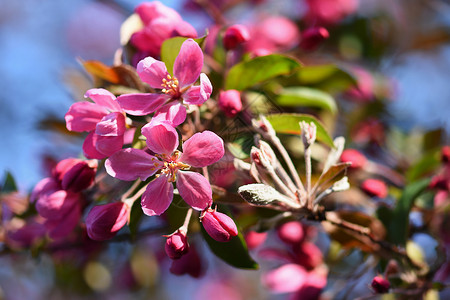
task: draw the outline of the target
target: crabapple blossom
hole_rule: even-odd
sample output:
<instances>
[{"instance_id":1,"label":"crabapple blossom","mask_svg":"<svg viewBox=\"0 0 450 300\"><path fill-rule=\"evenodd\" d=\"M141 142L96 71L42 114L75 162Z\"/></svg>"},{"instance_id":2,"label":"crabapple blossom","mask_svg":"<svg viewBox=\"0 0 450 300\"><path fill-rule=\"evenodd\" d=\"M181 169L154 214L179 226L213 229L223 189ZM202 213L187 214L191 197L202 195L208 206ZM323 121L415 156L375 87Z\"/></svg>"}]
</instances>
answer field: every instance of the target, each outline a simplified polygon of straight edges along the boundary
<instances>
[{"instance_id":1,"label":"crabapple blossom","mask_svg":"<svg viewBox=\"0 0 450 300\"><path fill-rule=\"evenodd\" d=\"M388 280L385 279L381 276L377 276L375 277L374 277L371 283L371 286L374 291L375 292L380 294L388 292L390 288L390 284Z\"/></svg>"},{"instance_id":2,"label":"crabapple blossom","mask_svg":"<svg viewBox=\"0 0 450 300\"><path fill-rule=\"evenodd\" d=\"M65 116L66 126L69 131L81 132L86 131L90 133L86 138L83 145L83 152L87 158L98 159L102 159L121 149L124 143L124 135L127 129L125 113L116 100L116 97L110 92L104 89L91 89L86 92L85 96L90 98L95 102L79 102L72 105L69 109Z\"/></svg>"},{"instance_id":3,"label":"crabapple blossom","mask_svg":"<svg viewBox=\"0 0 450 300\"><path fill-rule=\"evenodd\" d=\"M250 34L247 28L243 25L239 24L236 24L231 26L226 29L225 34L223 38L223 43L225 47L227 50L231 50L250 39Z\"/></svg>"},{"instance_id":4,"label":"crabapple blossom","mask_svg":"<svg viewBox=\"0 0 450 300\"><path fill-rule=\"evenodd\" d=\"M150 154L143 150L128 148L117 152L107 159L105 163L106 171L112 176L119 179L130 181L138 179L145 180L159 171L156 178L150 182L142 196L141 202L144 213L150 216L162 214L169 206L173 197L173 186L171 182L175 182L180 196L193 208L197 210L203 210L212 204L212 191L208 180L197 172L188 171L190 167L201 168L217 162L224 154L224 147L222 139L210 130L195 134L182 145L183 152L176 150L178 146L178 134L174 128L166 122L152 122L142 127L142 133L147 139L147 148L156 155Z\"/></svg>"},{"instance_id":5,"label":"crabapple blossom","mask_svg":"<svg viewBox=\"0 0 450 300\"><path fill-rule=\"evenodd\" d=\"M233 117L242 110L242 104L240 92L236 90L225 90L227 91L222 91L219 93L218 104L220 109L224 112L227 117Z\"/></svg>"},{"instance_id":6,"label":"crabapple blossom","mask_svg":"<svg viewBox=\"0 0 450 300\"><path fill-rule=\"evenodd\" d=\"M196 38L197 34L196 30L189 23L185 22L179 14L173 9L164 5L158 1L151 2L145 2L136 7L135 12L140 18L143 24L143 28L135 33L131 36L130 43L140 51L146 54L146 56L159 57L162 43L167 39L178 36Z\"/></svg>"},{"instance_id":7,"label":"crabapple blossom","mask_svg":"<svg viewBox=\"0 0 450 300\"><path fill-rule=\"evenodd\" d=\"M153 121L166 121L170 123L174 126L181 124L186 119L186 109L185 105L198 105L203 103L208 100L212 92L212 86L206 74L201 73L203 65L203 54L201 49L197 43L192 39L187 39L182 45L173 67L173 74L170 75L164 62L148 57L140 61L137 66L137 71L141 79L155 89L161 91L157 93L147 93L125 94L118 97L117 100L125 111L131 115L142 116L155 112ZM193 86L192 84L196 82L200 76L200 85Z\"/></svg>"},{"instance_id":8,"label":"crabapple blossom","mask_svg":"<svg viewBox=\"0 0 450 300\"><path fill-rule=\"evenodd\" d=\"M354 169L358 169L363 167L367 164L368 160L367 159L362 153L355 149L347 149L342 152L340 159L341 162L349 162L352 164L348 167Z\"/></svg>"},{"instance_id":9,"label":"crabapple blossom","mask_svg":"<svg viewBox=\"0 0 450 300\"><path fill-rule=\"evenodd\" d=\"M362 182L361 187L362 190L371 196L375 196L381 198L385 198L388 194L388 189L385 183L385 182L382 181L378 179L369 178Z\"/></svg>"},{"instance_id":10,"label":"crabapple blossom","mask_svg":"<svg viewBox=\"0 0 450 300\"><path fill-rule=\"evenodd\" d=\"M178 259L188 252L189 248L189 246L185 232L181 230L177 230L175 233L169 236L168 237L165 244L165 251L169 258L174 259Z\"/></svg>"},{"instance_id":11,"label":"crabapple blossom","mask_svg":"<svg viewBox=\"0 0 450 300\"><path fill-rule=\"evenodd\" d=\"M126 203L120 202L116 202L103 205L98 205L93 207L88 214L86 220L86 226L88 235L91 239L100 241L110 239L127 223L130 209Z\"/></svg>"},{"instance_id":12,"label":"crabapple blossom","mask_svg":"<svg viewBox=\"0 0 450 300\"><path fill-rule=\"evenodd\" d=\"M201 217L201 221L204 228L209 235L215 240L221 242L228 242L232 237L237 236L238 232L236 225L232 219L225 214L216 211L209 208L203 212Z\"/></svg>"},{"instance_id":13,"label":"crabapple blossom","mask_svg":"<svg viewBox=\"0 0 450 300\"><path fill-rule=\"evenodd\" d=\"M312 51L318 48L320 45L324 40L329 38L329 33L326 28L322 27L311 27L302 32L300 45L299 45L303 50L308 51Z\"/></svg>"}]
</instances>

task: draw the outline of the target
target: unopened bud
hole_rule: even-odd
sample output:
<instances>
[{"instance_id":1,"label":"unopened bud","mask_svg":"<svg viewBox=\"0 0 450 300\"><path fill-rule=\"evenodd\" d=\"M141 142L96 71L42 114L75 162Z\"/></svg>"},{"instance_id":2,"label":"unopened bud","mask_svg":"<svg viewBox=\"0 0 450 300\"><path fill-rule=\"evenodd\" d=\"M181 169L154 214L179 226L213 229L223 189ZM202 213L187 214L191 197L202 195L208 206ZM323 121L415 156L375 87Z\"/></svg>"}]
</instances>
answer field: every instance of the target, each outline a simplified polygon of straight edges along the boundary
<instances>
[{"instance_id":1,"label":"unopened bud","mask_svg":"<svg viewBox=\"0 0 450 300\"><path fill-rule=\"evenodd\" d=\"M389 281L380 276L375 276L372 281L371 286L374 291L375 292L380 294L385 293L386 293L389 291L390 285Z\"/></svg>"},{"instance_id":2,"label":"unopened bud","mask_svg":"<svg viewBox=\"0 0 450 300\"><path fill-rule=\"evenodd\" d=\"M277 160L275 152L273 150L268 143L264 141L260 141L259 144L259 148L262 154L269 163L273 166L275 166Z\"/></svg>"},{"instance_id":3,"label":"unopened bud","mask_svg":"<svg viewBox=\"0 0 450 300\"><path fill-rule=\"evenodd\" d=\"M189 248L189 246L186 235L183 230L177 230L176 232L168 237L165 244L165 251L169 258L174 259L178 259L188 252Z\"/></svg>"},{"instance_id":4,"label":"unopened bud","mask_svg":"<svg viewBox=\"0 0 450 300\"><path fill-rule=\"evenodd\" d=\"M70 158L61 161L57 164L53 172L54 177L58 180L61 184L62 189L74 192L79 192L89 187L94 181L97 169L97 160L91 160L85 161L78 159Z\"/></svg>"},{"instance_id":5,"label":"unopened bud","mask_svg":"<svg viewBox=\"0 0 450 300\"><path fill-rule=\"evenodd\" d=\"M201 259L196 249L193 245L188 252L179 259L173 260L170 269L170 271L172 274L180 276L181 275L187 274L195 278L198 278L203 275L204 271L204 267Z\"/></svg>"},{"instance_id":6,"label":"unopened bud","mask_svg":"<svg viewBox=\"0 0 450 300\"><path fill-rule=\"evenodd\" d=\"M272 136L276 136L275 130L273 128L271 124L265 117L261 115L259 120L253 119L252 120L252 126L259 132L264 135Z\"/></svg>"},{"instance_id":7,"label":"unopened bud","mask_svg":"<svg viewBox=\"0 0 450 300\"><path fill-rule=\"evenodd\" d=\"M441 151L441 159L443 163L449 163L450 161L450 146L444 146Z\"/></svg>"},{"instance_id":8,"label":"unopened bud","mask_svg":"<svg viewBox=\"0 0 450 300\"><path fill-rule=\"evenodd\" d=\"M315 142L316 138L316 126L313 122L309 123L304 122L306 121L302 121L299 123L301 130L301 135L304 146L307 148L313 144Z\"/></svg>"},{"instance_id":9,"label":"unopened bud","mask_svg":"<svg viewBox=\"0 0 450 300\"><path fill-rule=\"evenodd\" d=\"M314 244L310 242L302 242L297 253L297 262L308 270L311 270L315 268L323 263L323 255L320 249Z\"/></svg>"},{"instance_id":10,"label":"unopened bud","mask_svg":"<svg viewBox=\"0 0 450 300\"><path fill-rule=\"evenodd\" d=\"M116 202L103 205L99 205L92 208L88 215L86 219L86 223L87 231L88 235L91 239L100 241L110 239L116 235L116 233L128 222L129 209L128 205L122 202Z\"/></svg>"},{"instance_id":11,"label":"unopened bud","mask_svg":"<svg viewBox=\"0 0 450 300\"><path fill-rule=\"evenodd\" d=\"M242 110L242 104L240 92L236 90L229 90L225 91L221 91L219 95L218 102L219 108L224 112L227 117L233 117Z\"/></svg>"},{"instance_id":12,"label":"unopened bud","mask_svg":"<svg viewBox=\"0 0 450 300\"><path fill-rule=\"evenodd\" d=\"M228 50L230 50L234 49L241 44L249 40L250 39L250 35L248 29L244 26L239 24L235 24L227 28L223 40L224 47Z\"/></svg>"},{"instance_id":13,"label":"unopened bud","mask_svg":"<svg viewBox=\"0 0 450 300\"><path fill-rule=\"evenodd\" d=\"M386 185L383 181L376 179L366 179L361 185L361 189L365 192L371 196L373 196L381 198L385 198L388 194L388 190Z\"/></svg>"},{"instance_id":14,"label":"unopened bud","mask_svg":"<svg viewBox=\"0 0 450 300\"><path fill-rule=\"evenodd\" d=\"M429 185L430 188L435 189L447 191L450 189L448 180L442 175L436 175L432 177L432 178Z\"/></svg>"},{"instance_id":15,"label":"unopened bud","mask_svg":"<svg viewBox=\"0 0 450 300\"><path fill-rule=\"evenodd\" d=\"M284 242L291 245L300 244L298 243L302 242L305 236L302 224L300 222L296 221L291 221L281 225L277 230L278 237Z\"/></svg>"},{"instance_id":16,"label":"unopened bud","mask_svg":"<svg viewBox=\"0 0 450 300\"><path fill-rule=\"evenodd\" d=\"M322 27L312 27L307 29L302 33L300 46L303 50L310 51L317 49L324 40L329 38L329 33L326 28Z\"/></svg>"},{"instance_id":17,"label":"unopened bud","mask_svg":"<svg viewBox=\"0 0 450 300\"><path fill-rule=\"evenodd\" d=\"M237 236L238 232L236 225L230 217L225 214L216 211L211 209L207 209L207 210L203 212L201 219L202 224L207 233L215 240L219 242L226 242L230 241L232 237Z\"/></svg>"},{"instance_id":18,"label":"unopened bud","mask_svg":"<svg viewBox=\"0 0 450 300\"><path fill-rule=\"evenodd\" d=\"M347 149L342 152L341 157L341 159L340 157L341 162L350 162L351 164L349 167L353 169L361 168L365 166L367 162L367 158L360 152L354 149Z\"/></svg>"},{"instance_id":19,"label":"unopened bud","mask_svg":"<svg viewBox=\"0 0 450 300\"><path fill-rule=\"evenodd\" d=\"M252 250L264 243L267 238L267 232L262 232L250 231L246 233L244 237L247 244L248 249L251 250Z\"/></svg>"}]
</instances>

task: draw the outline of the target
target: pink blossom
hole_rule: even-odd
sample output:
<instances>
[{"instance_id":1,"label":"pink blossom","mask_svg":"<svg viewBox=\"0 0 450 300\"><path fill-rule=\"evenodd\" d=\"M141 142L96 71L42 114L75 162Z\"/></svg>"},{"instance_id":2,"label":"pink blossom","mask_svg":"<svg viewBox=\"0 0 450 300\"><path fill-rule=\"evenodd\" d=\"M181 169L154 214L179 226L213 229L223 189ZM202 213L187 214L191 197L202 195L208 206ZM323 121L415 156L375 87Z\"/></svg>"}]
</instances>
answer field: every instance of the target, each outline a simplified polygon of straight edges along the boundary
<instances>
[{"instance_id":1,"label":"pink blossom","mask_svg":"<svg viewBox=\"0 0 450 300\"><path fill-rule=\"evenodd\" d=\"M387 293L388 292L390 288L390 284L388 280L385 279L381 276L378 276L374 277L371 283L371 286L374 291L381 294L383 293Z\"/></svg>"},{"instance_id":2,"label":"pink blossom","mask_svg":"<svg viewBox=\"0 0 450 300\"><path fill-rule=\"evenodd\" d=\"M177 230L176 232L168 237L165 244L165 251L169 258L174 259L178 259L188 252L189 248L189 246L185 232L181 230Z\"/></svg>"},{"instance_id":3,"label":"pink blossom","mask_svg":"<svg viewBox=\"0 0 450 300\"><path fill-rule=\"evenodd\" d=\"M98 164L96 160L90 160L86 161L79 159L72 158L68 158L59 162L53 170L53 177L58 179L61 183L61 187L62 189L74 192L79 192L90 187L94 181L97 169Z\"/></svg>"},{"instance_id":4,"label":"pink blossom","mask_svg":"<svg viewBox=\"0 0 450 300\"><path fill-rule=\"evenodd\" d=\"M295 221L291 221L281 225L277 230L277 233L280 239L285 243L294 245L302 242L305 236L305 235L302 224L299 222Z\"/></svg>"},{"instance_id":5,"label":"pink blossom","mask_svg":"<svg viewBox=\"0 0 450 300\"><path fill-rule=\"evenodd\" d=\"M141 79L155 89L161 91L157 93L133 94L125 94L118 97L118 101L123 109L128 113L132 115L142 116L155 112L153 120L166 121L170 123L174 126L181 124L186 119L186 109L185 105L198 105L204 103L210 96L212 92L212 85L205 73L201 73L203 65L203 54L198 44L192 39L187 39L182 45L179 53L174 63L173 71L173 75L169 74L165 64L151 57L148 57L140 61L137 66L137 71ZM200 85L192 85L200 76Z\"/></svg>"},{"instance_id":6,"label":"pink blossom","mask_svg":"<svg viewBox=\"0 0 450 300\"><path fill-rule=\"evenodd\" d=\"M54 239L62 239L64 238L75 229L78 224L81 217L81 206L80 202L76 202L72 208L59 218L55 219L51 218L46 220L44 224L50 237Z\"/></svg>"},{"instance_id":7,"label":"pink blossom","mask_svg":"<svg viewBox=\"0 0 450 300\"><path fill-rule=\"evenodd\" d=\"M382 181L378 179L369 178L362 182L361 187L362 190L371 196L375 196L380 198L384 198L387 197L388 193L388 189L385 183L385 182Z\"/></svg>"},{"instance_id":8,"label":"pink blossom","mask_svg":"<svg viewBox=\"0 0 450 300\"><path fill-rule=\"evenodd\" d=\"M307 0L308 10L306 18L310 23L328 24L330 25L338 23L347 16L351 14L355 13L358 7L358 0Z\"/></svg>"},{"instance_id":9,"label":"pink blossom","mask_svg":"<svg viewBox=\"0 0 450 300\"><path fill-rule=\"evenodd\" d=\"M270 17L263 20L259 23L250 28L250 40L245 44L246 50L257 56L267 55L275 52L288 50L297 45L300 40L300 32L295 23L289 19L281 16Z\"/></svg>"},{"instance_id":10,"label":"pink blossom","mask_svg":"<svg viewBox=\"0 0 450 300\"><path fill-rule=\"evenodd\" d=\"M229 90L225 91L220 92L218 101L219 107L225 114L228 117L233 117L242 110L242 104L240 92L236 90Z\"/></svg>"},{"instance_id":11,"label":"pink blossom","mask_svg":"<svg viewBox=\"0 0 450 300\"><path fill-rule=\"evenodd\" d=\"M115 236L118 231L127 223L130 209L128 205L122 202L116 202L103 205L98 205L93 207L88 214L86 218L86 222L87 234L91 239L100 241L110 239Z\"/></svg>"},{"instance_id":12,"label":"pink blossom","mask_svg":"<svg viewBox=\"0 0 450 300\"><path fill-rule=\"evenodd\" d=\"M247 244L248 249L251 250L252 250L258 247L264 243L266 241L267 237L267 232L264 232L248 231L245 235L244 237Z\"/></svg>"},{"instance_id":13,"label":"pink blossom","mask_svg":"<svg viewBox=\"0 0 450 300\"><path fill-rule=\"evenodd\" d=\"M203 226L207 233L215 240L219 242L227 242L231 240L231 238L238 235L238 231L236 225L232 219L227 215L208 208L202 213L201 220Z\"/></svg>"},{"instance_id":14,"label":"pink blossom","mask_svg":"<svg viewBox=\"0 0 450 300\"><path fill-rule=\"evenodd\" d=\"M83 150L86 157L94 159L102 159L121 149L124 143L124 135L126 131L126 118L125 113L120 106L113 94L104 89L91 89L86 92L85 96L90 98L95 102L79 102L72 105L69 109L65 116L66 126L69 131L82 132L89 132L83 145Z\"/></svg>"},{"instance_id":15,"label":"pink blossom","mask_svg":"<svg viewBox=\"0 0 450 300\"><path fill-rule=\"evenodd\" d=\"M368 161L366 157L360 152L358 150L352 149L347 149L342 152L340 159L341 162L349 162L352 164L348 167L355 169L361 168L365 166L366 165Z\"/></svg>"},{"instance_id":16,"label":"pink blossom","mask_svg":"<svg viewBox=\"0 0 450 300\"><path fill-rule=\"evenodd\" d=\"M119 151L106 160L105 165L108 174L119 179L131 181L138 178L145 180L159 171L157 178L150 182L142 196L141 202L144 213L150 216L162 214L169 206L173 197L173 186L171 182L175 182L180 196L192 207L197 210L203 210L212 204L212 191L208 180L199 173L188 171L190 167L201 168L217 162L224 154L223 140L210 130L195 134L183 144L183 152L177 151L178 143L178 134L172 126L165 122L152 122L142 127L142 133L147 139L147 146L155 155L150 154L143 150L130 148Z\"/></svg>"},{"instance_id":17,"label":"pink blossom","mask_svg":"<svg viewBox=\"0 0 450 300\"><path fill-rule=\"evenodd\" d=\"M164 5L158 1L151 2L145 2L136 7L135 11L139 16L144 24L144 28L133 34L130 41L132 45L142 52L143 52L152 57L159 57L162 43L167 39L177 36L196 38L197 36L196 30L188 23L182 20L181 16L175 10Z\"/></svg>"},{"instance_id":18,"label":"pink blossom","mask_svg":"<svg viewBox=\"0 0 450 300\"><path fill-rule=\"evenodd\" d=\"M250 34L247 28L243 25L239 24L235 24L227 28L224 35L223 39L223 43L226 49L229 50L235 49L237 47L250 39Z\"/></svg>"},{"instance_id":19,"label":"pink blossom","mask_svg":"<svg viewBox=\"0 0 450 300\"><path fill-rule=\"evenodd\" d=\"M373 101L375 97L374 91L375 87L375 81L372 74L362 68L355 68L352 70L357 80L357 84L353 87L346 91L345 94L349 100L359 103L365 103Z\"/></svg>"},{"instance_id":20,"label":"pink blossom","mask_svg":"<svg viewBox=\"0 0 450 300\"><path fill-rule=\"evenodd\" d=\"M322 27L311 27L302 32L300 47L304 50L307 51L311 51L315 50L321 45L324 40L329 38L329 33L326 28Z\"/></svg>"}]
</instances>

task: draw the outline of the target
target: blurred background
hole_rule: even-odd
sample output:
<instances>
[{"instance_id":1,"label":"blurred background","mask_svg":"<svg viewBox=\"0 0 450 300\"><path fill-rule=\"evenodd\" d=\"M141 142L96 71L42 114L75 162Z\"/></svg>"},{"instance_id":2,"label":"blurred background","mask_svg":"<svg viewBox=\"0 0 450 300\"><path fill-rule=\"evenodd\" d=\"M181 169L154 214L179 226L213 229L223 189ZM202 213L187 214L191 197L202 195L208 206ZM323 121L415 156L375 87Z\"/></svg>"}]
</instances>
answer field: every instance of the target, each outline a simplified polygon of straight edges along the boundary
<instances>
[{"instance_id":1,"label":"blurred background","mask_svg":"<svg viewBox=\"0 0 450 300\"><path fill-rule=\"evenodd\" d=\"M134 0L112 1L72 0L24 0L18 1L0 0L0 134L1 138L0 163L1 177L8 171L14 176L20 190L27 192L44 176L46 162L51 157L59 159L80 155L82 140L46 129L57 128L61 133L66 131L59 123L73 102L82 99L84 93L93 83L80 64L80 60L98 60L111 65L116 49L120 47L119 36L121 24L141 1ZM384 121L397 126L405 135L413 134L415 130L444 129L443 142L449 141L450 119L450 1L432 0L361 0L357 11L332 31L331 40L336 46L336 53L323 56L321 61L344 61L350 64L359 64L389 79L389 99ZM71 279L71 270L57 270L50 259L44 255L34 260L0 260L0 295L18 295L14 299L47 299L43 295L51 290L51 299L70 298L77 299L83 296L69 296L60 290L52 290L55 281L69 288L88 293L93 300L96 292L113 291L102 295L110 299L127 299L131 294L117 292L120 286L129 284L127 274L134 274L140 285L149 288L137 295L143 299L151 295L156 299L205 299L214 294L214 299L278 299L262 289L259 280L260 273L252 271L235 271L216 259L208 257L209 271L216 267L226 270L219 273L208 271L208 276L198 281L170 275L164 266L160 269L156 264L157 254L148 254L156 241L147 239L135 248L128 244L113 245L105 258L87 265L81 278ZM226 14L231 23L249 21L260 13L282 14L293 19L302 17L305 12L305 4L301 1L267 1L244 1ZM161 1L174 8L202 34L212 21L206 14L198 13L186 1ZM120 266L124 269L111 275L107 269ZM133 259L128 264L128 257L120 254L132 252ZM136 266L146 266L146 272L139 273ZM163 289L156 288L156 282L163 285Z\"/></svg>"}]
</instances>

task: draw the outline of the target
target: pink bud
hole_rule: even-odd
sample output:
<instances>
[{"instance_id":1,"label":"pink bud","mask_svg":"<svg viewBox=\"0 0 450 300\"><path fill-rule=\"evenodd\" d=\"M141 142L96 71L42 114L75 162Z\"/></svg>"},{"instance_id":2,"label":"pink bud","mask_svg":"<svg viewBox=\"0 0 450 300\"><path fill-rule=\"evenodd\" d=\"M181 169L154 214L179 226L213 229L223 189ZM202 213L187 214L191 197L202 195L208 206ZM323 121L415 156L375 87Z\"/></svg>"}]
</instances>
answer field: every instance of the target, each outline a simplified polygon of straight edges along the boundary
<instances>
[{"instance_id":1,"label":"pink bud","mask_svg":"<svg viewBox=\"0 0 450 300\"><path fill-rule=\"evenodd\" d=\"M54 177L61 182L62 189L74 192L79 192L89 187L94 181L97 169L97 161L93 160L85 161L78 159L69 158L61 161L56 166L53 172Z\"/></svg>"},{"instance_id":2,"label":"pink bud","mask_svg":"<svg viewBox=\"0 0 450 300\"><path fill-rule=\"evenodd\" d=\"M310 242L303 242L301 245L297 254L298 262L301 265L307 270L311 270L322 264L323 260L323 256L321 250L314 244Z\"/></svg>"},{"instance_id":3,"label":"pink bud","mask_svg":"<svg viewBox=\"0 0 450 300\"><path fill-rule=\"evenodd\" d=\"M447 191L450 189L449 184L449 183L446 178L442 175L437 175L433 176L430 182L429 187L433 189L437 189Z\"/></svg>"},{"instance_id":4,"label":"pink bud","mask_svg":"<svg viewBox=\"0 0 450 300\"><path fill-rule=\"evenodd\" d=\"M176 231L176 232L168 237L165 244L165 251L169 258L174 259L178 259L188 252L189 248L189 246L186 235L183 231L179 230Z\"/></svg>"},{"instance_id":5,"label":"pink bud","mask_svg":"<svg viewBox=\"0 0 450 300\"><path fill-rule=\"evenodd\" d=\"M342 152L341 157L341 159L340 157L341 162L351 162L350 168L357 169L355 168L360 168L364 167L367 162L367 158L360 152L354 149L347 149Z\"/></svg>"},{"instance_id":6,"label":"pink bud","mask_svg":"<svg viewBox=\"0 0 450 300\"><path fill-rule=\"evenodd\" d=\"M204 267L201 260L199 255L195 247L191 247L189 251L179 259L173 260L170 268L170 272L175 275L181 275L188 274L194 278L198 278L203 275L204 271Z\"/></svg>"},{"instance_id":7,"label":"pink bud","mask_svg":"<svg viewBox=\"0 0 450 300\"><path fill-rule=\"evenodd\" d=\"M307 29L302 33L300 46L303 50L310 51L317 49L324 40L329 38L329 33L326 28L322 27L312 27Z\"/></svg>"},{"instance_id":8,"label":"pink bud","mask_svg":"<svg viewBox=\"0 0 450 300\"><path fill-rule=\"evenodd\" d=\"M49 236L53 239L62 239L67 237L77 226L81 217L81 206L78 202L74 207L60 218L58 219L47 219L45 223L46 228Z\"/></svg>"},{"instance_id":9,"label":"pink bud","mask_svg":"<svg viewBox=\"0 0 450 300\"><path fill-rule=\"evenodd\" d=\"M122 202L116 202L103 205L99 205L92 208L88 215L86 219L86 223L87 231L88 235L91 239L100 241L110 239L126 224L128 219L129 209L128 205Z\"/></svg>"},{"instance_id":10,"label":"pink bud","mask_svg":"<svg viewBox=\"0 0 450 300\"><path fill-rule=\"evenodd\" d=\"M371 196L375 196L381 198L385 198L388 194L388 190L386 185L383 181L376 179L366 179L361 185L361 189L365 192Z\"/></svg>"},{"instance_id":11,"label":"pink bud","mask_svg":"<svg viewBox=\"0 0 450 300\"><path fill-rule=\"evenodd\" d=\"M390 285L389 281L380 276L377 276L373 278L371 285L372 289L377 293L382 294L382 293L386 293L389 291Z\"/></svg>"},{"instance_id":12,"label":"pink bud","mask_svg":"<svg viewBox=\"0 0 450 300\"><path fill-rule=\"evenodd\" d=\"M233 117L239 112L242 110L242 103L240 95L240 92L236 90L228 90L226 91L221 91L219 95L219 101L218 99L219 108L224 112L227 117Z\"/></svg>"},{"instance_id":13,"label":"pink bud","mask_svg":"<svg viewBox=\"0 0 450 300\"><path fill-rule=\"evenodd\" d=\"M258 247L262 244L264 243L267 238L267 232L261 232L261 233L254 231L250 231L245 234L245 239L249 250L252 250Z\"/></svg>"},{"instance_id":14,"label":"pink bud","mask_svg":"<svg viewBox=\"0 0 450 300\"><path fill-rule=\"evenodd\" d=\"M223 39L223 43L226 49L229 50L235 49L237 46L249 40L250 38L250 34L248 30L245 26L239 24L235 24L235 25L228 27L226 31Z\"/></svg>"},{"instance_id":15,"label":"pink bud","mask_svg":"<svg viewBox=\"0 0 450 300\"><path fill-rule=\"evenodd\" d=\"M291 221L283 224L277 229L277 233L280 239L284 242L288 244L294 245L299 243L303 241L305 235L304 232L303 228L300 222L295 221Z\"/></svg>"},{"instance_id":16,"label":"pink bud","mask_svg":"<svg viewBox=\"0 0 450 300\"><path fill-rule=\"evenodd\" d=\"M449 163L450 161L450 146L444 146L441 150L441 159L443 163Z\"/></svg>"},{"instance_id":17,"label":"pink bud","mask_svg":"<svg viewBox=\"0 0 450 300\"><path fill-rule=\"evenodd\" d=\"M211 209L207 209L203 214L201 221L206 232L215 240L221 242L228 242L232 237L237 236L238 232L237 228L233 220L228 216L222 213L215 211Z\"/></svg>"}]
</instances>

